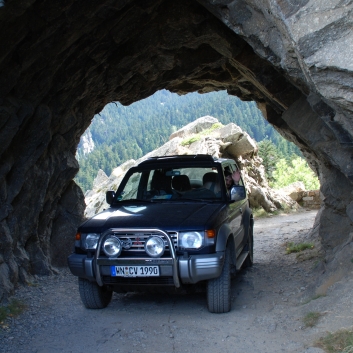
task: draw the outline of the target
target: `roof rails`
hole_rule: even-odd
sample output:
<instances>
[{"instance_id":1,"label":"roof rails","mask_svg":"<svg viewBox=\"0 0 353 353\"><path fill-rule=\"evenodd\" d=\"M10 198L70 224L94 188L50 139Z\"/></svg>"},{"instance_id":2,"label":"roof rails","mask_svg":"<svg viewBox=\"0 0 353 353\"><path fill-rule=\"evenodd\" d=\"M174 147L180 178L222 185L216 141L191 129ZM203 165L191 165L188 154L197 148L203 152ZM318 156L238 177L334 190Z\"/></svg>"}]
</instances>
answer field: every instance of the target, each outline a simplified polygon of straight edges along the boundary
<instances>
[{"instance_id":1,"label":"roof rails","mask_svg":"<svg viewBox=\"0 0 353 353\"><path fill-rule=\"evenodd\" d=\"M150 157L146 160L140 163L141 164L149 163L159 161L169 161L174 160L185 161L189 161L193 160L198 161L212 161L216 160L210 155L204 154L198 154L196 155L174 155L162 156Z\"/></svg>"}]
</instances>

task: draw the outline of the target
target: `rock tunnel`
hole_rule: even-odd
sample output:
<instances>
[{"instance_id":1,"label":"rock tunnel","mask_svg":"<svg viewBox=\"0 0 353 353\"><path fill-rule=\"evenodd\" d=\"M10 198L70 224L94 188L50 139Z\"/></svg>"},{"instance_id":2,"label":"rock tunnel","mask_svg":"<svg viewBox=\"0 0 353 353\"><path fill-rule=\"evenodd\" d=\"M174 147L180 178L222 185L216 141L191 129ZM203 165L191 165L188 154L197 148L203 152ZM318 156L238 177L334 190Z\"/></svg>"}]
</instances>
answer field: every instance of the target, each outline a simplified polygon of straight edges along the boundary
<instances>
[{"instance_id":1,"label":"rock tunnel","mask_svg":"<svg viewBox=\"0 0 353 353\"><path fill-rule=\"evenodd\" d=\"M280 133L299 147L319 177L321 184L322 206L315 223L315 230L326 253L325 262L335 268L351 255L345 246L352 238L353 206L352 198L353 167L352 110L353 104L352 3L348 1L294 0L178 0L96 0L86 1L2 0L0 4L0 234L0 300L12 293L18 283L26 283L35 274L43 275L52 273L75 233L75 229L82 219L85 198L73 179L79 168L74 155L80 138L96 113L100 112L108 102L117 101L127 105L144 98L163 88L181 94L197 91L201 93L223 90L244 100L255 100L264 116Z\"/></svg>"}]
</instances>

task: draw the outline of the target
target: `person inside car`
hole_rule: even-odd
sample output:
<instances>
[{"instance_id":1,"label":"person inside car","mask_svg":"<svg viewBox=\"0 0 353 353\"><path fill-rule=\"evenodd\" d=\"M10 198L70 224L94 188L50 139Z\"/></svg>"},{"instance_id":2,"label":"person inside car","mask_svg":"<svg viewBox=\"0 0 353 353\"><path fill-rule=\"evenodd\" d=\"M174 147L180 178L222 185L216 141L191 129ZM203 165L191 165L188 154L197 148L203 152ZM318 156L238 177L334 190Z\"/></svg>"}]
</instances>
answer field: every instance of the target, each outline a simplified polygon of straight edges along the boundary
<instances>
[{"instance_id":1,"label":"person inside car","mask_svg":"<svg viewBox=\"0 0 353 353\"><path fill-rule=\"evenodd\" d=\"M224 175L225 173L225 180L227 189L229 194L229 198L234 201L243 199L245 198L244 189L242 186L241 179L241 174L239 170L234 171L233 174L230 170L225 170Z\"/></svg>"},{"instance_id":2,"label":"person inside car","mask_svg":"<svg viewBox=\"0 0 353 353\"><path fill-rule=\"evenodd\" d=\"M235 186L239 186L239 182L241 178L241 175L239 170L237 170L232 173L228 170L225 171L225 176L226 186L229 191L235 184Z\"/></svg>"}]
</instances>

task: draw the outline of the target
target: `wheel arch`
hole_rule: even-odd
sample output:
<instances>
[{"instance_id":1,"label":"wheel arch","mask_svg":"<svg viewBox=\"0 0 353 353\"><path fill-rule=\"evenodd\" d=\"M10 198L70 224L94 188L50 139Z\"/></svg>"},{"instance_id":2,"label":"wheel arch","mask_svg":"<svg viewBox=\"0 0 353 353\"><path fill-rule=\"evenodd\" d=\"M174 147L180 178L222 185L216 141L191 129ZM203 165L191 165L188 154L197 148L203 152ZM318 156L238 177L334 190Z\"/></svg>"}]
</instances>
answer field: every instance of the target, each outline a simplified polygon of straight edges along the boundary
<instances>
[{"instance_id":1,"label":"wheel arch","mask_svg":"<svg viewBox=\"0 0 353 353\"><path fill-rule=\"evenodd\" d=\"M247 235L250 227L252 227L253 229L254 221L253 214L251 209L249 208L247 208L244 212L243 216L243 220L244 228Z\"/></svg>"},{"instance_id":2,"label":"wheel arch","mask_svg":"<svg viewBox=\"0 0 353 353\"><path fill-rule=\"evenodd\" d=\"M231 261L232 265L236 266L236 260L235 245L231 230L229 226L227 225L223 225L220 229L218 233L216 245L216 252L226 251L226 249L229 245L230 248L231 254Z\"/></svg>"},{"instance_id":3,"label":"wheel arch","mask_svg":"<svg viewBox=\"0 0 353 353\"><path fill-rule=\"evenodd\" d=\"M223 251L227 250L226 249L227 243L230 236L232 234L231 229L228 224L223 224L219 229L217 234L216 245L216 252Z\"/></svg>"}]
</instances>

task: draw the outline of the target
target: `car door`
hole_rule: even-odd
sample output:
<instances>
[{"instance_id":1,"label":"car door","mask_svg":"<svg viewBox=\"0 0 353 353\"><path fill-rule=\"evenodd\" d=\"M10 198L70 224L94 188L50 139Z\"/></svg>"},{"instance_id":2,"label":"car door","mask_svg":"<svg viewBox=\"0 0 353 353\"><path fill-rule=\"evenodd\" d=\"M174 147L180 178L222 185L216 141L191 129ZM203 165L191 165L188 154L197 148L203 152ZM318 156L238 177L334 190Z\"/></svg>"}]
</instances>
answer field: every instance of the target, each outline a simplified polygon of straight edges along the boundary
<instances>
[{"instance_id":1,"label":"car door","mask_svg":"<svg viewBox=\"0 0 353 353\"><path fill-rule=\"evenodd\" d=\"M237 257L244 247L245 235L243 221L243 212L246 206L246 199L245 199L229 203L229 209L231 221L231 227L233 231L236 251ZM235 163L234 164L230 164L226 167L232 172L233 172L239 169ZM239 185L243 186L243 180L240 178Z\"/></svg>"}]
</instances>

